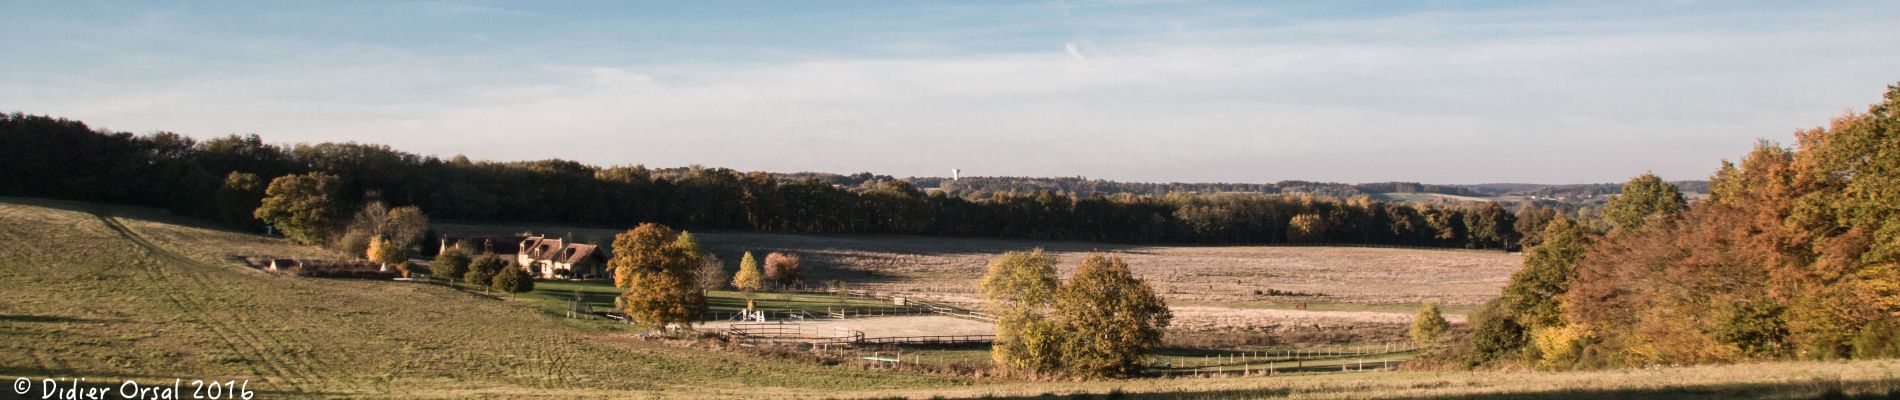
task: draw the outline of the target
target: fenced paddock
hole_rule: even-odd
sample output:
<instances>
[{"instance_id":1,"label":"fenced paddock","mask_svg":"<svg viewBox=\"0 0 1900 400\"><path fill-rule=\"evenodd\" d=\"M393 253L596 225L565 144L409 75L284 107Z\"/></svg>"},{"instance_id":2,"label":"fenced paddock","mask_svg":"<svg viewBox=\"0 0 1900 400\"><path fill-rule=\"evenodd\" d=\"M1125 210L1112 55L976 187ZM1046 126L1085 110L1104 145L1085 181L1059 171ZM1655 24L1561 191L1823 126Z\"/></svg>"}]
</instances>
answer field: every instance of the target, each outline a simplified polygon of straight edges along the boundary
<instances>
[{"instance_id":1,"label":"fenced paddock","mask_svg":"<svg viewBox=\"0 0 1900 400\"><path fill-rule=\"evenodd\" d=\"M995 335L935 335L931 336L884 337L860 339L858 343L878 345L924 345L929 346L948 345L981 344L993 343L996 339Z\"/></svg>"},{"instance_id":2,"label":"fenced paddock","mask_svg":"<svg viewBox=\"0 0 1900 400\"><path fill-rule=\"evenodd\" d=\"M698 330L731 334L742 339L771 339L777 341L789 341L793 338L805 338L815 342L837 343L835 332L848 331L861 333L853 343L868 344L930 344L987 343L993 339L994 326L989 323L939 315L916 315L875 318L841 319L819 319L760 323L741 321L708 321L694 326Z\"/></svg>"}]
</instances>

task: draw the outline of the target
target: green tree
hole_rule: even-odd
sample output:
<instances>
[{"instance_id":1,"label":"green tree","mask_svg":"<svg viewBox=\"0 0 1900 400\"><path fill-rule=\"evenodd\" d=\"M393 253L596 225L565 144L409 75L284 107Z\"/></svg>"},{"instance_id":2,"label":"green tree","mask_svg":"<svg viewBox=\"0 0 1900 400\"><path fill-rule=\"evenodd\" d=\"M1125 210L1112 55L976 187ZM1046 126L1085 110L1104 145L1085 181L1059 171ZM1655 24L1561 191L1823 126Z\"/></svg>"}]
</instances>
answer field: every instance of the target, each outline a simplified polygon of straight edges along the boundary
<instances>
[{"instance_id":1,"label":"green tree","mask_svg":"<svg viewBox=\"0 0 1900 400\"><path fill-rule=\"evenodd\" d=\"M1628 181L1622 188L1621 193L1611 198L1604 207L1604 219L1617 229L1634 229L1642 227L1652 216L1668 216L1677 214L1687 209L1687 200L1677 187L1665 182L1654 174L1646 173Z\"/></svg>"},{"instance_id":2,"label":"green tree","mask_svg":"<svg viewBox=\"0 0 1900 400\"><path fill-rule=\"evenodd\" d=\"M987 310L997 317L996 332L997 338L992 348L992 358L997 364L1011 369L1042 372L1058 369L1060 346L1052 321L1047 316L1058 287L1054 257L1045 254L1041 248L1027 252L1008 252L995 258L989 263L987 272L980 285Z\"/></svg>"},{"instance_id":3,"label":"green tree","mask_svg":"<svg viewBox=\"0 0 1900 400\"><path fill-rule=\"evenodd\" d=\"M491 283L494 275L506 268L514 267L509 262L499 259L492 254L484 253L477 256L470 262L469 269L463 276L464 283L478 287L488 287Z\"/></svg>"},{"instance_id":4,"label":"green tree","mask_svg":"<svg viewBox=\"0 0 1900 400\"><path fill-rule=\"evenodd\" d=\"M1503 291L1500 301L1505 311L1518 317L1520 321L1534 327L1560 326L1563 322L1561 297L1568 292L1578 266L1593 242L1588 230L1560 216L1549 223L1541 234L1542 243L1527 250L1523 268L1513 274Z\"/></svg>"},{"instance_id":5,"label":"green tree","mask_svg":"<svg viewBox=\"0 0 1900 400\"><path fill-rule=\"evenodd\" d=\"M1429 302L1419 311L1410 329L1410 336L1416 346L1422 348L1436 345L1450 329L1450 323L1443 317L1438 302Z\"/></svg>"},{"instance_id":6,"label":"green tree","mask_svg":"<svg viewBox=\"0 0 1900 400\"><path fill-rule=\"evenodd\" d=\"M314 172L307 174L282 176L271 181L260 204L253 214L257 219L274 226L292 241L303 244L321 244L329 239L342 209L338 199L340 184L337 176L319 172Z\"/></svg>"},{"instance_id":7,"label":"green tree","mask_svg":"<svg viewBox=\"0 0 1900 400\"><path fill-rule=\"evenodd\" d=\"M506 267L494 275L490 282L489 287L496 291L507 293L523 293L532 291L534 286L534 280L522 268L514 267Z\"/></svg>"},{"instance_id":8,"label":"green tree","mask_svg":"<svg viewBox=\"0 0 1900 400\"><path fill-rule=\"evenodd\" d=\"M217 215L219 221L232 227L249 228L257 226L259 221L253 214L260 207L262 198L265 194L265 187L260 177L256 174L233 171L228 174L216 195Z\"/></svg>"},{"instance_id":9,"label":"green tree","mask_svg":"<svg viewBox=\"0 0 1900 400\"><path fill-rule=\"evenodd\" d=\"M751 252L748 251L743 253L738 270L734 275L732 281L732 285L743 293L748 300L753 292L760 290L763 286L763 277L758 264Z\"/></svg>"},{"instance_id":10,"label":"green tree","mask_svg":"<svg viewBox=\"0 0 1900 400\"><path fill-rule=\"evenodd\" d=\"M1549 223L1562 215L1558 210L1546 207L1533 207L1522 208L1516 215L1514 223L1514 230L1521 236L1515 245L1518 249L1527 249L1542 243L1542 232Z\"/></svg>"},{"instance_id":11,"label":"green tree","mask_svg":"<svg viewBox=\"0 0 1900 400\"><path fill-rule=\"evenodd\" d=\"M1134 276L1121 258L1094 254L1085 259L1071 278L1058 288L1055 303L1055 315L1063 337L1061 359L1068 372L1084 376L1128 376L1140 371L1142 358L1159 344L1173 316L1164 302L1144 281Z\"/></svg>"},{"instance_id":12,"label":"green tree","mask_svg":"<svg viewBox=\"0 0 1900 400\"><path fill-rule=\"evenodd\" d=\"M451 248L446 251L440 252L429 265L431 274L438 277L443 277L453 280L467 274L471 260L467 252L459 248Z\"/></svg>"},{"instance_id":13,"label":"green tree","mask_svg":"<svg viewBox=\"0 0 1900 400\"><path fill-rule=\"evenodd\" d=\"M688 235L682 240L682 235L663 225L647 223L615 236L613 257L608 264L615 275L616 286L625 289L621 296L624 306L623 310L635 323L655 329L663 329L674 324L689 324L707 309L704 293L695 287L693 269L697 267L704 255L697 252L698 246Z\"/></svg>"},{"instance_id":14,"label":"green tree","mask_svg":"<svg viewBox=\"0 0 1900 400\"><path fill-rule=\"evenodd\" d=\"M1475 210L1464 215L1465 223L1469 232L1469 240L1480 248L1508 248L1518 240L1518 233L1515 228L1515 215L1510 213L1496 202L1488 202Z\"/></svg>"}]
</instances>

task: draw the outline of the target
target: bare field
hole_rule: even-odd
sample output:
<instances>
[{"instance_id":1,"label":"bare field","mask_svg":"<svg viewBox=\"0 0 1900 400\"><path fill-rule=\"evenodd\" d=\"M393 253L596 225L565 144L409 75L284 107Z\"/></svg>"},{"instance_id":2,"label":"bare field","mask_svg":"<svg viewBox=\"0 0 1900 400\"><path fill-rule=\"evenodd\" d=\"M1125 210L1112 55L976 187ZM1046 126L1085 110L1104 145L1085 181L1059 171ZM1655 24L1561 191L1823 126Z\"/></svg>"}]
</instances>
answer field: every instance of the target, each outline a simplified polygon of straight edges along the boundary
<instances>
[{"instance_id":1,"label":"bare field","mask_svg":"<svg viewBox=\"0 0 1900 400\"><path fill-rule=\"evenodd\" d=\"M1495 297L1512 272L1521 266L1521 256L1494 251L1307 246L1149 246L997 239L864 235L803 235L715 232L695 234L704 247L731 263L743 252L789 251L801 254L809 270L807 281L814 284L835 281L861 288L912 293L974 303L976 286L990 259L1001 252L1043 248L1059 257L1065 275L1090 252L1118 254L1171 301L1199 303L1295 302L1367 304L1418 304L1432 300L1454 305L1473 305ZM455 224L437 224L444 234L506 234L529 230L539 233L566 234L604 243L611 240L614 230ZM1309 294L1314 296L1271 296L1273 290Z\"/></svg>"},{"instance_id":2,"label":"bare field","mask_svg":"<svg viewBox=\"0 0 1900 400\"><path fill-rule=\"evenodd\" d=\"M977 285L990 259L1000 253L1040 247L1060 258L1061 274L1066 275L1092 251L1121 255L1136 273L1149 281L1176 309L1176 332L1235 333L1283 332L1295 328L1353 334L1326 336L1341 340L1394 340L1420 304L1433 301L1444 303L1452 321L1462 322L1461 313L1495 296L1521 264L1521 255L1492 251L1437 249L1307 246L1153 246L1054 241L878 235L803 235L727 232L695 232L703 246L733 265L743 252L791 251L800 254L807 268L807 282L816 286L836 282L854 289L868 289L973 306L978 302ZM618 230L541 226L452 224L437 224L437 230L450 235L540 233L574 236L589 241L608 243ZM1304 302L1307 310L1292 310Z\"/></svg>"}]
</instances>

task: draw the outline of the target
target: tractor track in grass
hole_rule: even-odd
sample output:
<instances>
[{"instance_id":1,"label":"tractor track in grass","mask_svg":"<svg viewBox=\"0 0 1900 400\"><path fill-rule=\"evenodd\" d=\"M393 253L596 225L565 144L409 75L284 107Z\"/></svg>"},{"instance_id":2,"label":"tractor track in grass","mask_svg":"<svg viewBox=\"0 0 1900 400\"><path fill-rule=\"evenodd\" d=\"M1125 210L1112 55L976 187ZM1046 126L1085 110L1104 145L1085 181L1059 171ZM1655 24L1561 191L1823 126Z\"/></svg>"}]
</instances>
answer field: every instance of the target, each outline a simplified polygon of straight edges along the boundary
<instances>
[{"instance_id":1,"label":"tractor track in grass","mask_svg":"<svg viewBox=\"0 0 1900 400\"><path fill-rule=\"evenodd\" d=\"M172 306L184 312L188 321L212 333L233 353L246 359L252 373L260 377L275 375L276 380L294 392L313 392L306 379L324 377L319 371L300 357L278 357L270 350L287 348L283 342L265 332L259 333L255 324L234 323L229 311L204 300L207 295L231 293L206 279L200 269L213 267L171 251L148 240L105 211L97 211L95 215L104 226L150 255L155 260L136 262L143 267L138 270L147 275L145 281L153 292L159 293ZM186 281L181 285L170 281L180 278ZM167 262L180 268L164 268ZM234 299L243 302L248 299Z\"/></svg>"}]
</instances>

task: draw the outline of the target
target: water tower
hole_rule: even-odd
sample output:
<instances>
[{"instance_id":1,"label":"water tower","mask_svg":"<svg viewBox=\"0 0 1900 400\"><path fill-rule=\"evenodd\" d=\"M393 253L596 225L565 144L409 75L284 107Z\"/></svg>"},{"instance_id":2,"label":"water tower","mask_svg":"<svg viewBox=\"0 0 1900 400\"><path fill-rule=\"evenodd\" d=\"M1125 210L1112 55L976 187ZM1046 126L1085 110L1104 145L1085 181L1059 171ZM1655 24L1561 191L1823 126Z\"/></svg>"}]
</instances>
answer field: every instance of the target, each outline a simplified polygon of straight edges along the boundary
<instances>
[{"instance_id":1,"label":"water tower","mask_svg":"<svg viewBox=\"0 0 1900 400\"><path fill-rule=\"evenodd\" d=\"M952 180L955 181L960 180L960 169L954 169L953 167L952 172Z\"/></svg>"}]
</instances>

